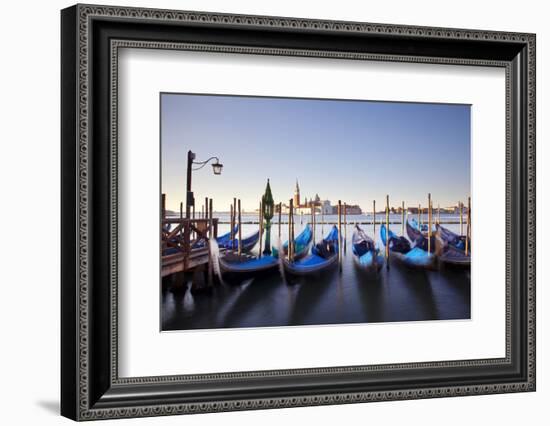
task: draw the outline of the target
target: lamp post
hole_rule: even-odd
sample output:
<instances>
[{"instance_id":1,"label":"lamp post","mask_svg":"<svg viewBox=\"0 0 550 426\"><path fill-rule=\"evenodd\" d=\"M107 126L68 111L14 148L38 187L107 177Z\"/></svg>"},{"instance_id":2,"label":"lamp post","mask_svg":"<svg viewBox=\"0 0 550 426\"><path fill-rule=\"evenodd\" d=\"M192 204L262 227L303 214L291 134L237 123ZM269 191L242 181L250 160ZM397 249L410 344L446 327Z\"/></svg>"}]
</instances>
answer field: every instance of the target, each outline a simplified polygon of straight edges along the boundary
<instances>
[{"instance_id":1,"label":"lamp post","mask_svg":"<svg viewBox=\"0 0 550 426\"><path fill-rule=\"evenodd\" d=\"M263 254L266 255L271 255L270 233L271 223L271 219L273 218L274 208L274 203L270 186L269 179L268 179L264 195L262 197L262 210L263 217L266 222L265 228L266 232L265 237L265 242Z\"/></svg>"},{"instance_id":2,"label":"lamp post","mask_svg":"<svg viewBox=\"0 0 550 426\"><path fill-rule=\"evenodd\" d=\"M199 170L211 161L214 160L216 161L212 164L214 175L220 175L223 167L223 164L220 163L218 157L213 156L202 162L194 161L197 155L190 150L189 149L187 157L187 176L186 199L186 219L190 219L190 210L194 203L194 195L191 189L192 179L192 172ZM193 168L193 165L197 165L200 167Z\"/></svg>"}]
</instances>

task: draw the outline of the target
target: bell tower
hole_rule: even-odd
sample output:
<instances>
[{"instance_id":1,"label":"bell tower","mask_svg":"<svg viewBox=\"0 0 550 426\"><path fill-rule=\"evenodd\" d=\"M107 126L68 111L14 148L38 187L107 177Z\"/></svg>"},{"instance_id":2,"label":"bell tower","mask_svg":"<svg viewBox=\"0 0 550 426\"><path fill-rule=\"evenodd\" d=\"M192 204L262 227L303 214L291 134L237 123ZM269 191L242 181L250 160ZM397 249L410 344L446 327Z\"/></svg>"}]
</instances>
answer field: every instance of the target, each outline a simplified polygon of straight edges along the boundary
<instances>
[{"instance_id":1,"label":"bell tower","mask_svg":"<svg viewBox=\"0 0 550 426\"><path fill-rule=\"evenodd\" d=\"M294 193L294 197L293 202L296 207L300 206L300 190L298 182L298 180L296 180L296 184Z\"/></svg>"}]
</instances>

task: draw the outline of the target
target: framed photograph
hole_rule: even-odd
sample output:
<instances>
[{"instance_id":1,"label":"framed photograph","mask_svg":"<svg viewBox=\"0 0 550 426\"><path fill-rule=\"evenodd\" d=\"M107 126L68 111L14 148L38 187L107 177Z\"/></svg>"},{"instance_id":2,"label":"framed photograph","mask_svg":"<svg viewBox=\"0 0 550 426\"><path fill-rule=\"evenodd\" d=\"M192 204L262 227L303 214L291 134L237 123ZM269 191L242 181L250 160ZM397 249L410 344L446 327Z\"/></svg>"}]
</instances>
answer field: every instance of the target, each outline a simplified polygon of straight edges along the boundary
<instances>
[{"instance_id":1,"label":"framed photograph","mask_svg":"<svg viewBox=\"0 0 550 426\"><path fill-rule=\"evenodd\" d=\"M73 420L85 420L514 392L535 391L535 34L115 7L77 5L61 11L62 43L62 371L61 412Z\"/></svg>"}]
</instances>

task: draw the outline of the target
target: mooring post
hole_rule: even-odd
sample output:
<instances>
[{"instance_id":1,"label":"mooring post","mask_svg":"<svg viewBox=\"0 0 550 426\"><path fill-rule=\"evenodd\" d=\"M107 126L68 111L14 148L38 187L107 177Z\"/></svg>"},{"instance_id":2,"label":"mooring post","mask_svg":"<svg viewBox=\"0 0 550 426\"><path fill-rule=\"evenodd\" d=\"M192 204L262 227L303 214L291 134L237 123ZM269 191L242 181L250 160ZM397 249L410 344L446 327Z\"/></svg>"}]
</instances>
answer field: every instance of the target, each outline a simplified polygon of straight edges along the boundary
<instances>
[{"instance_id":1,"label":"mooring post","mask_svg":"<svg viewBox=\"0 0 550 426\"><path fill-rule=\"evenodd\" d=\"M422 225L422 208L420 203L419 202L418 211L418 223L419 231L421 231Z\"/></svg>"},{"instance_id":2,"label":"mooring post","mask_svg":"<svg viewBox=\"0 0 550 426\"><path fill-rule=\"evenodd\" d=\"M235 196L233 199L233 228L235 227L237 220L236 218L237 214L237 200ZM233 236L234 239L236 236L234 231ZM233 245L233 241L231 247L234 248Z\"/></svg>"},{"instance_id":3,"label":"mooring post","mask_svg":"<svg viewBox=\"0 0 550 426\"><path fill-rule=\"evenodd\" d=\"M432 196L433 195L428 192L428 254L432 253L431 252L432 245Z\"/></svg>"},{"instance_id":4,"label":"mooring post","mask_svg":"<svg viewBox=\"0 0 550 426\"><path fill-rule=\"evenodd\" d=\"M389 269L389 242L390 236L389 238L390 233L389 226L389 195L386 195L386 244L385 248L386 260L386 268Z\"/></svg>"},{"instance_id":5,"label":"mooring post","mask_svg":"<svg viewBox=\"0 0 550 426\"><path fill-rule=\"evenodd\" d=\"M462 237L463 233L463 204L460 200L459 202L459 211L460 229L460 234Z\"/></svg>"},{"instance_id":6,"label":"mooring post","mask_svg":"<svg viewBox=\"0 0 550 426\"><path fill-rule=\"evenodd\" d=\"M342 219L342 204L341 200L338 200L338 253L338 258L339 270L341 273L342 269L342 235L341 231Z\"/></svg>"},{"instance_id":7,"label":"mooring post","mask_svg":"<svg viewBox=\"0 0 550 426\"><path fill-rule=\"evenodd\" d=\"M438 209L437 220L437 224L440 224L441 223L440 214L440 205L438 202Z\"/></svg>"},{"instance_id":8,"label":"mooring post","mask_svg":"<svg viewBox=\"0 0 550 426\"><path fill-rule=\"evenodd\" d=\"M230 230L230 239L231 245L233 244L234 236L234 219L233 214L234 216L233 210L233 206L234 205L230 204L230 216L229 220Z\"/></svg>"},{"instance_id":9,"label":"mooring post","mask_svg":"<svg viewBox=\"0 0 550 426\"><path fill-rule=\"evenodd\" d=\"M402 231L401 233L404 237L405 233L405 204L403 200L402 203Z\"/></svg>"},{"instance_id":10,"label":"mooring post","mask_svg":"<svg viewBox=\"0 0 550 426\"><path fill-rule=\"evenodd\" d=\"M288 261L291 262L292 260L292 248L293 244L292 231L293 224L292 226L293 206L293 199L290 199L289 202L288 223L288 245L287 249L288 255Z\"/></svg>"},{"instance_id":11,"label":"mooring post","mask_svg":"<svg viewBox=\"0 0 550 426\"><path fill-rule=\"evenodd\" d=\"M469 242L471 230L470 228L471 224L470 225L471 218L470 214L471 204L471 199L472 198L468 197L468 201L467 220L466 241L465 242L465 255L469 255Z\"/></svg>"},{"instance_id":12,"label":"mooring post","mask_svg":"<svg viewBox=\"0 0 550 426\"><path fill-rule=\"evenodd\" d=\"M195 218L195 206L193 203L192 209L192 213L193 225L195 225L196 227ZM191 231L193 232L193 239L196 239L196 233L195 231ZM183 206L183 203L180 204Z\"/></svg>"},{"instance_id":13,"label":"mooring post","mask_svg":"<svg viewBox=\"0 0 550 426\"><path fill-rule=\"evenodd\" d=\"M292 260L294 260L295 252L295 216L296 208L297 207L293 206L292 213L292 217L291 224L292 222L291 232L291 240L290 238L292 249Z\"/></svg>"},{"instance_id":14,"label":"mooring post","mask_svg":"<svg viewBox=\"0 0 550 426\"><path fill-rule=\"evenodd\" d=\"M239 198L238 203L238 238L237 242L238 248L238 255L241 256L242 235L241 216L241 201Z\"/></svg>"},{"instance_id":15,"label":"mooring post","mask_svg":"<svg viewBox=\"0 0 550 426\"><path fill-rule=\"evenodd\" d=\"M279 202L279 206L278 223L278 233L279 243L281 239L281 229L282 211L282 202Z\"/></svg>"},{"instance_id":16,"label":"mooring post","mask_svg":"<svg viewBox=\"0 0 550 426\"><path fill-rule=\"evenodd\" d=\"M343 252L345 256L347 252L347 227L348 223L347 220L347 216L348 206L346 202L344 202L343 219L343 229L344 241Z\"/></svg>"},{"instance_id":17,"label":"mooring post","mask_svg":"<svg viewBox=\"0 0 550 426\"><path fill-rule=\"evenodd\" d=\"M216 230L214 226L213 213L213 199L209 199L209 215L210 213L209 222L209 231L210 229L209 236L211 238L217 238L217 234Z\"/></svg>"},{"instance_id":18,"label":"mooring post","mask_svg":"<svg viewBox=\"0 0 550 426\"><path fill-rule=\"evenodd\" d=\"M376 239L376 204L375 200L373 200L373 230L374 238Z\"/></svg>"},{"instance_id":19,"label":"mooring post","mask_svg":"<svg viewBox=\"0 0 550 426\"><path fill-rule=\"evenodd\" d=\"M215 236L213 230L213 201L210 197L209 202L209 209L208 228L209 232L208 251L208 286L213 286L213 270L212 255L210 242Z\"/></svg>"},{"instance_id":20,"label":"mooring post","mask_svg":"<svg viewBox=\"0 0 550 426\"><path fill-rule=\"evenodd\" d=\"M262 201L260 201L259 206L259 214L258 218L259 222L259 245L258 258L261 258L262 254L262 242L263 228L262 217L263 205Z\"/></svg>"},{"instance_id":21,"label":"mooring post","mask_svg":"<svg viewBox=\"0 0 550 426\"><path fill-rule=\"evenodd\" d=\"M180 202L180 212L179 210L180 216L180 239L183 235L183 202Z\"/></svg>"},{"instance_id":22,"label":"mooring post","mask_svg":"<svg viewBox=\"0 0 550 426\"><path fill-rule=\"evenodd\" d=\"M208 197L205 197L205 216L203 219L206 229L205 236L207 236L208 232L208 227L209 209L209 204Z\"/></svg>"},{"instance_id":23,"label":"mooring post","mask_svg":"<svg viewBox=\"0 0 550 426\"><path fill-rule=\"evenodd\" d=\"M313 245L314 243L315 245L316 224L317 226L316 220L316 216L315 203L312 204L312 208L313 224L312 222L313 230Z\"/></svg>"},{"instance_id":24,"label":"mooring post","mask_svg":"<svg viewBox=\"0 0 550 426\"><path fill-rule=\"evenodd\" d=\"M315 230L314 214L313 201L310 205L311 223L313 238L313 244L315 244Z\"/></svg>"}]
</instances>

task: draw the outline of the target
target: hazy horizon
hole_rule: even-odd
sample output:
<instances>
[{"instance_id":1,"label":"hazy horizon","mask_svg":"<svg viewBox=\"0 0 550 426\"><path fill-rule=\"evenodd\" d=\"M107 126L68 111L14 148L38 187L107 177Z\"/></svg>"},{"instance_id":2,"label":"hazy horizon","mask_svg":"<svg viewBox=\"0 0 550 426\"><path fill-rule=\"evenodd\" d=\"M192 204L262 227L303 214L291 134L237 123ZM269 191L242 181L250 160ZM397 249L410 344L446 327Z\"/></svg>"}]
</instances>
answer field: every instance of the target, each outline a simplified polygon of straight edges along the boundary
<instances>
[{"instance_id":1,"label":"hazy horizon","mask_svg":"<svg viewBox=\"0 0 550 426\"><path fill-rule=\"evenodd\" d=\"M215 211L228 211L234 197L240 198L244 210L256 210L269 177L274 200L286 204L293 197L296 179L300 184L301 200L319 195L322 200L329 199L334 206L339 199L350 204L358 204L365 212L370 212L375 198L377 210L383 209L386 194L390 194L390 205L398 208L403 200L409 208L427 204L427 193L431 193L434 206L446 207L456 205L459 200L465 202L470 194L470 105L462 105L365 101L303 99L207 95L161 94L161 168L162 190L167 195L167 210L179 211L179 202L185 200L187 150L192 149L199 162L216 155L224 166L221 175L215 177L210 164L193 174L193 189L196 201L196 211L200 210L206 196L213 199Z\"/></svg>"}]
</instances>

